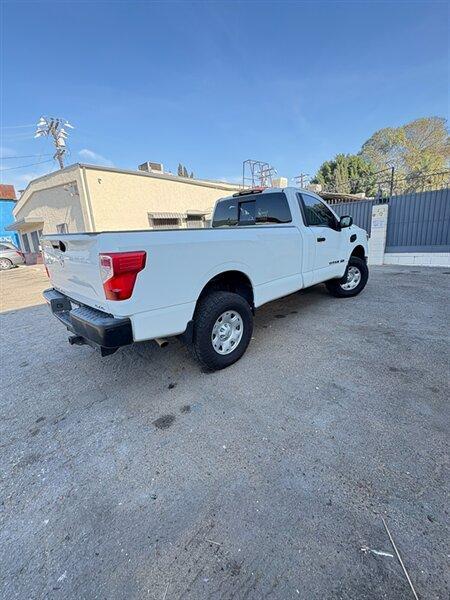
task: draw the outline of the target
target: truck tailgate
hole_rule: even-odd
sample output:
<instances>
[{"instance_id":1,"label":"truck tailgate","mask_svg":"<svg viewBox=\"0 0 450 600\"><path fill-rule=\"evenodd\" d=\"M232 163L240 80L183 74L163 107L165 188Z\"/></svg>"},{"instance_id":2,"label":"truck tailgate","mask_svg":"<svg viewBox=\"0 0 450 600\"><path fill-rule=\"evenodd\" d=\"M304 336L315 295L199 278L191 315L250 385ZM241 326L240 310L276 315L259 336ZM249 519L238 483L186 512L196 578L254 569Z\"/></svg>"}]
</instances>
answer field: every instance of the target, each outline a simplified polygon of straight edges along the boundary
<instances>
[{"instance_id":1,"label":"truck tailgate","mask_svg":"<svg viewBox=\"0 0 450 600\"><path fill-rule=\"evenodd\" d=\"M50 236L42 238L42 249L45 263L53 287L73 299L89 306L107 310L107 303L104 292L99 267L99 258L98 239L95 234L83 235L77 234L72 236L67 233L60 236Z\"/></svg>"}]
</instances>

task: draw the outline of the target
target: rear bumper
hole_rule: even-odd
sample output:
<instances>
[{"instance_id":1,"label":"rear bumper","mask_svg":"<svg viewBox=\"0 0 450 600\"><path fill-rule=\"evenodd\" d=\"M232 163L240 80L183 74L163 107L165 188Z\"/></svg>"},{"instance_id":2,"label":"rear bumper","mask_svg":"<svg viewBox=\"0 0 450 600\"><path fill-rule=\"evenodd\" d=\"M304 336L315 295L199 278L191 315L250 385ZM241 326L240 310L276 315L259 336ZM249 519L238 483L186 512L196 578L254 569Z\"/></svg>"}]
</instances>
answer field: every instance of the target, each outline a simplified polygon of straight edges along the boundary
<instances>
[{"instance_id":1,"label":"rear bumper","mask_svg":"<svg viewBox=\"0 0 450 600\"><path fill-rule=\"evenodd\" d=\"M52 288L44 291L43 295L55 317L63 323L69 331L79 338L75 343L80 344L86 343L97 349L113 351L119 347L133 343L133 335L131 321L127 318L116 318L109 314L87 306L77 304L67 296Z\"/></svg>"}]
</instances>

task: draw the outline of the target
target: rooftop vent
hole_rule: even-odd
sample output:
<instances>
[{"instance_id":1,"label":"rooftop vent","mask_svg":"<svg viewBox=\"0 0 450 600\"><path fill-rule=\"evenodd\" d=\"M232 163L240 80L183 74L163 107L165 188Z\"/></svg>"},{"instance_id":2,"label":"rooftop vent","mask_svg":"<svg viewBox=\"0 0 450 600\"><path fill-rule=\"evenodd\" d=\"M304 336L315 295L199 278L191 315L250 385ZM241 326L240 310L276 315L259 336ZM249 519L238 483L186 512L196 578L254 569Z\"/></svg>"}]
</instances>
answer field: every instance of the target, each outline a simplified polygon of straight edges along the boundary
<instances>
[{"instance_id":1,"label":"rooftop vent","mask_svg":"<svg viewBox=\"0 0 450 600\"><path fill-rule=\"evenodd\" d=\"M159 173L164 173L164 168L162 163L158 163L152 162L147 161L138 166L138 169L142 171L148 172Z\"/></svg>"}]
</instances>

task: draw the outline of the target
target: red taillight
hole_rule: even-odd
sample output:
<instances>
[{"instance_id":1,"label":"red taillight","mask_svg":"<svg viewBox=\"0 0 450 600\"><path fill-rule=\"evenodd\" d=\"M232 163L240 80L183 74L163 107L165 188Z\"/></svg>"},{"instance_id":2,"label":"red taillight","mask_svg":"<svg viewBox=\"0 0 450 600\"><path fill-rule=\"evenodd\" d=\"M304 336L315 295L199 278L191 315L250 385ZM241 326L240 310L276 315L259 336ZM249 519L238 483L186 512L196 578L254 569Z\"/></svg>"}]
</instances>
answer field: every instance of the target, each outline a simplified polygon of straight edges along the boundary
<instances>
[{"instance_id":1,"label":"red taillight","mask_svg":"<svg viewBox=\"0 0 450 600\"><path fill-rule=\"evenodd\" d=\"M106 298L110 300L124 300L129 299L132 295L137 275L140 271L144 269L146 261L146 251L136 251L134 252L100 253L99 257L100 271Z\"/></svg>"}]
</instances>

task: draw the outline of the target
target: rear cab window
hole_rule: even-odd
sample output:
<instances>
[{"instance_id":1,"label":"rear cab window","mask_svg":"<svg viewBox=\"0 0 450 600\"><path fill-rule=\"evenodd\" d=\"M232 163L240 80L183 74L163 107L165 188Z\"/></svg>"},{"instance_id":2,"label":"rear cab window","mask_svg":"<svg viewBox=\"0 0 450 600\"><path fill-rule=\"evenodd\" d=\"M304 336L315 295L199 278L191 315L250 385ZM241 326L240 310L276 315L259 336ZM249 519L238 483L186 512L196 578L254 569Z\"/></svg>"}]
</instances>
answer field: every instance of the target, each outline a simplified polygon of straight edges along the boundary
<instances>
[{"instance_id":1,"label":"rear cab window","mask_svg":"<svg viewBox=\"0 0 450 600\"><path fill-rule=\"evenodd\" d=\"M217 203L214 213L212 227L228 227L237 225L238 221L238 198L232 198L230 199L226 199Z\"/></svg>"},{"instance_id":2,"label":"rear cab window","mask_svg":"<svg viewBox=\"0 0 450 600\"><path fill-rule=\"evenodd\" d=\"M292 217L286 195L282 192L271 192L245 196L246 195L226 199L218 203L215 210L212 227L219 227L263 225L268 225L288 223L292 222Z\"/></svg>"}]
</instances>

